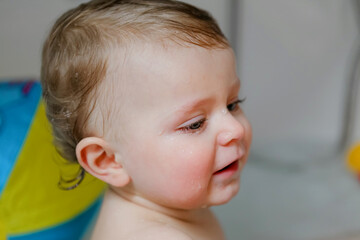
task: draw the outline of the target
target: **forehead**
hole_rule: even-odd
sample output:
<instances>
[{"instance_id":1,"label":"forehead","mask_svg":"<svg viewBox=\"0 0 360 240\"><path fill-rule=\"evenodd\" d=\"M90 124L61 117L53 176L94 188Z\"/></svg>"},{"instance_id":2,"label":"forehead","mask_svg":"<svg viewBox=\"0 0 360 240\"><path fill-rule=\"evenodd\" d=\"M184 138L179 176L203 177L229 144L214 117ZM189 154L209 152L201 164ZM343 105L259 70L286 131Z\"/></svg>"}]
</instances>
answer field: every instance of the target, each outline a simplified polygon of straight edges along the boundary
<instances>
[{"instance_id":1,"label":"forehead","mask_svg":"<svg viewBox=\"0 0 360 240\"><path fill-rule=\"evenodd\" d=\"M133 45L125 49L118 49L112 53L110 64L110 92L114 94L112 97L112 102L121 103L121 108L130 114L140 108L144 110L149 110L156 106L160 107L165 104L174 99L180 102L189 98L212 94L211 91L217 91L224 87L233 86L238 80L236 75L234 54L231 49L207 49L197 46L187 47L183 47L173 44L166 44L142 43ZM129 109L126 107L133 107Z\"/></svg>"},{"instance_id":2,"label":"forehead","mask_svg":"<svg viewBox=\"0 0 360 240\"><path fill-rule=\"evenodd\" d=\"M120 54L114 53L114 59L116 68L119 73L117 76L122 79L113 79L116 81L120 80L126 84L128 89L134 88L139 91L141 88L157 90L161 90L177 84L191 84L193 86L200 82L199 80L207 77L209 82L213 79L230 78L237 78L229 75L236 75L235 66L235 61L233 53L231 49L206 49L198 46L184 47L169 43L167 44L142 43L140 44L135 44L125 50L121 50Z\"/></svg>"}]
</instances>

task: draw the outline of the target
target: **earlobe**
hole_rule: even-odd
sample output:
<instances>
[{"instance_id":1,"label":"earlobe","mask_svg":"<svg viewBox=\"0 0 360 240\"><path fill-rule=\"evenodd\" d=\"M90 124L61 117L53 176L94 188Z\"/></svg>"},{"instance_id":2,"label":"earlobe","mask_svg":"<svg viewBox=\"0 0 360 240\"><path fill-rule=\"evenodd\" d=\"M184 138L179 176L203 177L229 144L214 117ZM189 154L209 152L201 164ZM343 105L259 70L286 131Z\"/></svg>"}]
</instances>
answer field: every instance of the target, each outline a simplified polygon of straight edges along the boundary
<instances>
[{"instance_id":1,"label":"earlobe","mask_svg":"<svg viewBox=\"0 0 360 240\"><path fill-rule=\"evenodd\" d=\"M113 186L120 187L127 185L130 181L130 177L127 173L122 164L118 154L114 152L106 141L100 138L94 137L89 137L81 140L77 145L76 150L76 154L79 164L89 173L99 179Z\"/></svg>"}]
</instances>

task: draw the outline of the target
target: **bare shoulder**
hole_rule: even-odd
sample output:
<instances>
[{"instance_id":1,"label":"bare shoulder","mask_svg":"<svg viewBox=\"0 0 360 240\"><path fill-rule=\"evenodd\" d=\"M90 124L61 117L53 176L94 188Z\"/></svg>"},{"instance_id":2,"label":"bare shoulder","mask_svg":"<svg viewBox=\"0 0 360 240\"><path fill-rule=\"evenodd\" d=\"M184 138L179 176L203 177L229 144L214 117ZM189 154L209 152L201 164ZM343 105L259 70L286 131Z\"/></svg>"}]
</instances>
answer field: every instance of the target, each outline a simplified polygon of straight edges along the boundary
<instances>
[{"instance_id":1,"label":"bare shoulder","mask_svg":"<svg viewBox=\"0 0 360 240\"><path fill-rule=\"evenodd\" d=\"M178 240L193 240L190 236L183 232L177 229L170 226L164 225L156 225L143 229L126 239L128 240L157 240L161 239Z\"/></svg>"}]
</instances>

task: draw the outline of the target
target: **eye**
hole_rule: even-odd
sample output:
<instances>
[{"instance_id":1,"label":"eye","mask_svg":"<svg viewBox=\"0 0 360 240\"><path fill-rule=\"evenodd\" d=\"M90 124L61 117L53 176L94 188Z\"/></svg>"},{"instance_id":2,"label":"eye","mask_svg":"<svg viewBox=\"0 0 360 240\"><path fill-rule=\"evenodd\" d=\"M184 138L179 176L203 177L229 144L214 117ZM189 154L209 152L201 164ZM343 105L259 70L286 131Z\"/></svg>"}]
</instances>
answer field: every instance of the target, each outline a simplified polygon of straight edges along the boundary
<instances>
[{"instance_id":1,"label":"eye","mask_svg":"<svg viewBox=\"0 0 360 240\"><path fill-rule=\"evenodd\" d=\"M244 99L238 99L235 101L227 105L227 108L229 112L232 112L237 110L238 108L238 106L239 104L244 102L246 98L242 98Z\"/></svg>"},{"instance_id":2,"label":"eye","mask_svg":"<svg viewBox=\"0 0 360 240\"><path fill-rule=\"evenodd\" d=\"M202 119L201 119L197 121L184 126L179 128L179 130L180 130L186 133L196 133L200 131L203 127L206 121L206 119L204 118Z\"/></svg>"}]
</instances>

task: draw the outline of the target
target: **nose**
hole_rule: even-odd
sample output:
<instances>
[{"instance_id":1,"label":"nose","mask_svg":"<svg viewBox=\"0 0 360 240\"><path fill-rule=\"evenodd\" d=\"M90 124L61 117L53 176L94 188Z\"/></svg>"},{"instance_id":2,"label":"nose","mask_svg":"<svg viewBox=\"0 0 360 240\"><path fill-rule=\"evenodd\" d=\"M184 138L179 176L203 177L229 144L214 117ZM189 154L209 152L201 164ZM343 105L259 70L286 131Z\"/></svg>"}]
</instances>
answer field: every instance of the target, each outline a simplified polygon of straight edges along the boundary
<instances>
[{"instance_id":1,"label":"nose","mask_svg":"<svg viewBox=\"0 0 360 240\"><path fill-rule=\"evenodd\" d=\"M241 140L244 136L245 133L245 129L244 125L240 120L236 119L233 115L228 113L220 119L220 123L219 123L221 127L219 132L217 136L217 140L219 145L225 146L235 141Z\"/></svg>"}]
</instances>

